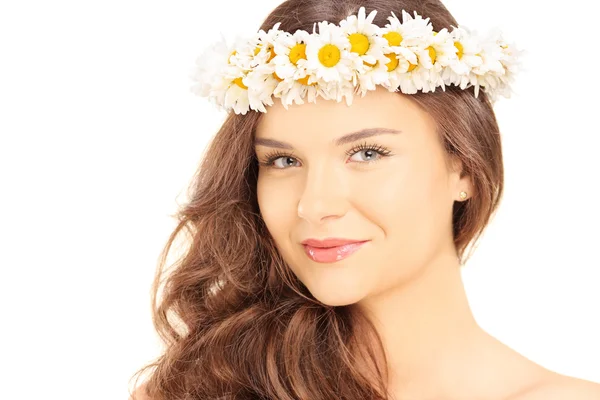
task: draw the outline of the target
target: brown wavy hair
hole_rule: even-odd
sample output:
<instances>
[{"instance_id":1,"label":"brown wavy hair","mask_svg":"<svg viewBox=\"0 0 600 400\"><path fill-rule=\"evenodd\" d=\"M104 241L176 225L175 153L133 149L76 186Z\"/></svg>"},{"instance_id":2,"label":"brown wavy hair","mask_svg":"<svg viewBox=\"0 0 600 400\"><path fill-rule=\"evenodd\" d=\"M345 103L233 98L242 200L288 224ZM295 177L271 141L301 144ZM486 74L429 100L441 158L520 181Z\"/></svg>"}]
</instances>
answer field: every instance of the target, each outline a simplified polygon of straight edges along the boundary
<instances>
[{"instance_id":1,"label":"brown wavy hair","mask_svg":"<svg viewBox=\"0 0 600 400\"><path fill-rule=\"evenodd\" d=\"M162 355L136 372L136 386L142 374L149 374L138 393L144 392L151 400L215 399L236 400L275 399L280 400L387 399L387 365L381 341L370 321L353 305L332 307L319 303L291 271L279 253L259 212L256 190L258 171L253 145L254 133L262 113L250 111L247 115L230 114L210 143L188 190L188 198L175 215L178 223L164 247L152 287L152 316L154 325L165 346ZM470 256L465 250L470 246L472 250L498 206L503 190L503 170L500 134L492 105L484 92L477 99L472 88L464 90L451 86L433 93L417 93L409 97L435 118L438 132L448 155L457 155L462 162L464 174L470 176L474 190L467 202L455 202L453 210L453 238L462 265ZM437 0L288 0L272 11L260 27L266 31L279 21L280 29L292 32L298 29L312 31L313 23L325 20L336 23L364 6L367 12L378 10L374 23L383 27L391 11L400 16L402 9L428 17L436 31L458 25L444 5ZM184 238L182 251L168 271L164 268L177 238Z\"/></svg>"}]
</instances>

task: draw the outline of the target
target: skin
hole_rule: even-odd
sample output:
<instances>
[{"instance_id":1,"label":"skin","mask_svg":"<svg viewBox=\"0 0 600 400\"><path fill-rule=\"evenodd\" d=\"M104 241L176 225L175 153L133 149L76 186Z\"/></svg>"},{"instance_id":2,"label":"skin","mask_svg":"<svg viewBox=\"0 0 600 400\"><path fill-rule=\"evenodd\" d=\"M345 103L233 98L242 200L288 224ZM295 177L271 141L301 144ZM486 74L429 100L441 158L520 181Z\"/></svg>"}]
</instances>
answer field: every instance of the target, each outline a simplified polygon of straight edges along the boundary
<instances>
[{"instance_id":1,"label":"skin","mask_svg":"<svg viewBox=\"0 0 600 400\"><path fill-rule=\"evenodd\" d=\"M282 255L294 273L319 301L334 306L357 304L372 318L382 338L389 364L389 390L395 400L414 399L553 399L552 394L559 388L574 399L600 398L600 385L554 373L525 358L484 331L475 321L467 300L451 229L452 206L463 190L471 197L472 184L468 176L460 178L460 160L447 158L435 129L434 119L407 96L379 88L363 97L355 96L352 106L319 98L316 103L290 106L287 110L276 100L257 126L255 151L260 164L257 191L261 214ZM331 264L316 263L305 254L301 241L308 238L322 239L326 236L370 241L347 259ZM352 132L381 127L402 133L384 133L337 146L334 140ZM383 156L375 150L350 150L363 143L372 146L383 146L390 154ZM273 141L285 142L291 149L273 148ZM279 152L271 164L267 166L267 157Z\"/></svg>"}]
</instances>

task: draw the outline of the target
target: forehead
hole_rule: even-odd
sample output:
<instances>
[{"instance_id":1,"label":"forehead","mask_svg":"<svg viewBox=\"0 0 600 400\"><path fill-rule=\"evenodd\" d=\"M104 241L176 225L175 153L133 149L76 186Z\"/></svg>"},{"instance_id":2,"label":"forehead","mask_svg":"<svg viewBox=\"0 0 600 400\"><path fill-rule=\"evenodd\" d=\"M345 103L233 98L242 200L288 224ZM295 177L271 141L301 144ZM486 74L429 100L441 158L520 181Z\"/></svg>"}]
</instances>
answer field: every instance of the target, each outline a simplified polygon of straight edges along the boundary
<instances>
[{"instance_id":1,"label":"forehead","mask_svg":"<svg viewBox=\"0 0 600 400\"><path fill-rule=\"evenodd\" d=\"M352 103L349 107L345 101L326 100L318 96L316 103L293 104L286 109L279 100L275 98L275 104L267 108L267 112L262 115L255 132L256 138L280 138L317 137L329 139L343 133L351 132L375 127L393 129L409 132L428 130L435 130L435 124L432 117L411 100L409 95L392 92L379 86L376 91L370 91L363 97L355 95Z\"/></svg>"}]
</instances>

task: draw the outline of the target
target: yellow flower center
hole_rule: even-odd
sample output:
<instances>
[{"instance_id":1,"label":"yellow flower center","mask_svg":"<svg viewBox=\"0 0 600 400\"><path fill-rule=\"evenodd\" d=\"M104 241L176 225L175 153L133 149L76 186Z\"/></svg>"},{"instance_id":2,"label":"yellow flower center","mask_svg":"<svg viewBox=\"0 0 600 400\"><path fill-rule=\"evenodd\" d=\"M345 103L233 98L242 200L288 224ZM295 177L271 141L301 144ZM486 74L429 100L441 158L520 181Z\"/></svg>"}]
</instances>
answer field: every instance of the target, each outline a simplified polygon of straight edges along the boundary
<instances>
[{"instance_id":1,"label":"yellow flower center","mask_svg":"<svg viewBox=\"0 0 600 400\"><path fill-rule=\"evenodd\" d=\"M383 35L383 37L387 39L389 45L392 46L399 46L403 39L399 32L391 31Z\"/></svg>"},{"instance_id":2,"label":"yellow flower center","mask_svg":"<svg viewBox=\"0 0 600 400\"><path fill-rule=\"evenodd\" d=\"M299 59L306 59L306 44L302 43L299 43L290 49L289 58L291 62L295 65L296 65Z\"/></svg>"},{"instance_id":3,"label":"yellow flower center","mask_svg":"<svg viewBox=\"0 0 600 400\"><path fill-rule=\"evenodd\" d=\"M327 67L333 67L340 61L341 57L341 53L338 47L331 44L327 44L321 48L318 53L318 57L321 64Z\"/></svg>"},{"instance_id":4,"label":"yellow flower center","mask_svg":"<svg viewBox=\"0 0 600 400\"><path fill-rule=\"evenodd\" d=\"M431 57L432 64L434 64L436 60L437 56L435 49L431 46L430 45L427 49L429 53L430 59Z\"/></svg>"},{"instance_id":5,"label":"yellow flower center","mask_svg":"<svg viewBox=\"0 0 600 400\"><path fill-rule=\"evenodd\" d=\"M270 54L269 59L268 57L267 63L271 61L276 55L274 51L274 50L273 46L270 46L269 50ZM254 53L255 57L260 51L262 44L260 44L255 48Z\"/></svg>"},{"instance_id":6,"label":"yellow flower center","mask_svg":"<svg viewBox=\"0 0 600 400\"><path fill-rule=\"evenodd\" d=\"M363 34L359 33L356 33L349 35L349 40L351 44L351 51L359 54L360 55L364 55L368 50L370 46L369 40L367 36Z\"/></svg>"},{"instance_id":7,"label":"yellow flower center","mask_svg":"<svg viewBox=\"0 0 600 400\"><path fill-rule=\"evenodd\" d=\"M303 78L296 80L300 83L304 85L309 85L308 83L309 75L308 75ZM317 82L315 82L311 83L311 87L312 86L316 85Z\"/></svg>"},{"instance_id":8,"label":"yellow flower center","mask_svg":"<svg viewBox=\"0 0 600 400\"><path fill-rule=\"evenodd\" d=\"M230 55L228 58L228 62L231 62L231 57L237 54L237 52L235 49Z\"/></svg>"},{"instance_id":9,"label":"yellow flower center","mask_svg":"<svg viewBox=\"0 0 600 400\"><path fill-rule=\"evenodd\" d=\"M379 61L375 61L377 62L373 64L371 64L365 61L363 61L363 64L368 66L374 68L378 65Z\"/></svg>"},{"instance_id":10,"label":"yellow flower center","mask_svg":"<svg viewBox=\"0 0 600 400\"><path fill-rule=\"evenodd\" d=\"M274 51L274 49L272 46L269 50L270 54L270 56L268 60L267 59L267 63L271 61L276 55Z\"/></svg>"},{"instance_id":11,"label":"yellow flower center","mask_svg":"<svg viewBox=\"0 0 600 400\"><path fill-rule=\"evenodd\" d=\"M410 72L414 70L417 66L416 64L413 64L409 62L409 67L407 71L408 72Z\"/></svg>"},{"instance_id":12,"label":"yellow flower center","mask_svg":"<svg viewBox=\"0 0 600 400\"><path fill-rule=\"evenodd\" d=\"M457 49L457 53L458 59L460 59L462 58L464 49L461 43L459 42L454 42L454 45Z\"/></svg>"},{"instance_id":13,"label":"yellow flower center","mask_svg":"<svg viewBox=\"0 0 600 400\"><path fill-rule=\"evenodd\" d=\"M394 53L385 54L385 56L391 61L386 64L388 71L389 72L390 72L396 69L399 63L399 61L395 54L396 53Z\"/></svg>"},{"instance_id":14,"label":"yellow flower center","mask_svg":"<svg viewBox=\"0 0 600 400\"><path fill-rule=\"evenodd\" d=\"M240 88L245 89L247 90L248 88L249 87L245 86L242 80L243 79L242 77L238 77L233 80L233 84L234 83L240 87Z\"/></svg>"},{"instance_id":15,"label":"yellow flower center","mask_svg":"<svg viewBox=\"0 0 600 400\"><path fill-rule=\"evenodd\" d=\"M284 80L282 79L274 72L272 73L274 74L272 74L275 79L281 82L282 81Z\"/></svg>"}]
</instances>

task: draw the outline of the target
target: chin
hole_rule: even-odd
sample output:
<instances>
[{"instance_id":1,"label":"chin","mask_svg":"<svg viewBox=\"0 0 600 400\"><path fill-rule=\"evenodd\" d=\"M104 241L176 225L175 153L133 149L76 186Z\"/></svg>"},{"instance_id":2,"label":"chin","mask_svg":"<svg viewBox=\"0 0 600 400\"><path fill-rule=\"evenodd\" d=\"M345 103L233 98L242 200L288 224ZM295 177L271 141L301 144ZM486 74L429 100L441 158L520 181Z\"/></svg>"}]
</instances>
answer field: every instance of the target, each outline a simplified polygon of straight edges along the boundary
<instances>
[{"instance_id":1,"label":"chin","mask_svg":"<svg viewBox=\"0 0 600 400\"><path fill-rule=\"evenodd\" d=\"M328 306L343 306L357 303L370 295L376 281L372 272L368 275L361 263L353 263L346 260L338 265L321 265L311 262L304 264L300 262L289 264L296 266L292 268L296 276L316 300Z\"/></svg>"},{"instance_id":2,"label":"chin","mask_svg":"<svg viewBox=\"0 0 600 400\"><path fill-rule=\"evenodd\" d=\"M322 303L328 306L344 306L357 303L365 298L367 294L364 290L350 289L342 285L331 284L315 287L312 285L307 287L313 296Z\"/></svg>"},{"instance_id":3,"label":"chin","mask_svg":"<svg viewBox=\"0 0 600 400\"><path fill-rule=\"evenodd\" d=\"M314 297L322 303L328 306L345 306L357 303L361 299L356 299L355 297L347 296L333 296L329 295L321 296L317 296L313 294Z\"/></svg>"}]
</instances>

